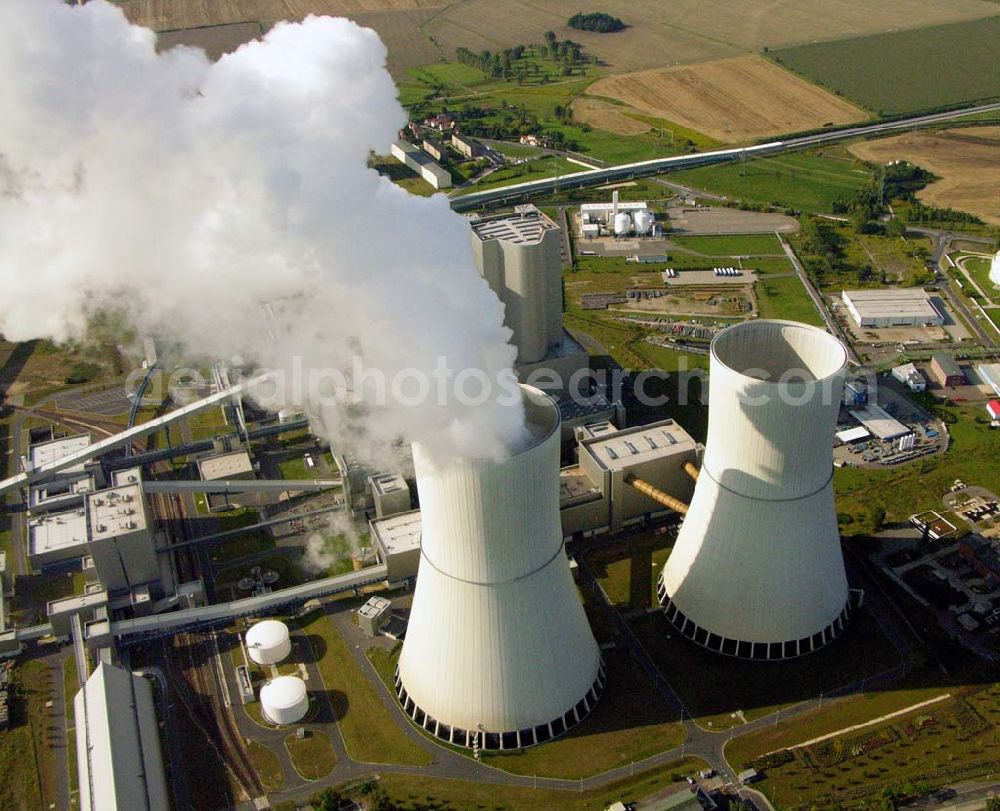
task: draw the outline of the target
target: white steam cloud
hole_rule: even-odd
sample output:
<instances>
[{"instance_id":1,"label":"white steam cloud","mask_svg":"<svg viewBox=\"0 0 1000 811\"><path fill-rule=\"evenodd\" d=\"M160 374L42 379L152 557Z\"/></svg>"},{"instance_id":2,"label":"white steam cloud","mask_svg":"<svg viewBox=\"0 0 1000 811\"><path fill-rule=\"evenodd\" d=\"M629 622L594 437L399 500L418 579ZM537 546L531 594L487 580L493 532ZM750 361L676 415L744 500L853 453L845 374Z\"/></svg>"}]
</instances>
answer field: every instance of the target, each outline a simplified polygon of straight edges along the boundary
<instances>
[{"instance_id":1,"label":"white steam cloud","mask_svg":"<svg viewBox=\"0 0 1000 811\"><path fill-rule=\"evenodd\" d=\"M45 336L61 340L81 334L88 313L100 307L121 307L142 331L175 339L200 356L226 359L238 355L269 368L290 369L296 357L303 367L352 371L357 357L390 380L409 368L429 375L442 357L450 370L478 369L493 381L509 381L514 355L498 301L475 270L466 225L440 194L428 199L411 196L366 166L371 150L383 155L406 118L385 65L386 49L374 32L343 19L308 17L303 23L276 25L266 37L212 63L200 51L180 47L157 55L153 32L129 24L120 10L103 0L72 8L60 0L1 0L0 13L0 330L12 341ZM385 406L368 403L366 385L357 385L362 408L322 410L330 440L369 454L400 439L419 440L441 454L501 455L523 430L521 405L501 405L493 395L484 404L462 404L457 397L389 398ZM278 340L269 336L260 303L274 302L284 327ZM289 390L285 399L316 412L314 392Z\"/></svg>"}]
</instances>

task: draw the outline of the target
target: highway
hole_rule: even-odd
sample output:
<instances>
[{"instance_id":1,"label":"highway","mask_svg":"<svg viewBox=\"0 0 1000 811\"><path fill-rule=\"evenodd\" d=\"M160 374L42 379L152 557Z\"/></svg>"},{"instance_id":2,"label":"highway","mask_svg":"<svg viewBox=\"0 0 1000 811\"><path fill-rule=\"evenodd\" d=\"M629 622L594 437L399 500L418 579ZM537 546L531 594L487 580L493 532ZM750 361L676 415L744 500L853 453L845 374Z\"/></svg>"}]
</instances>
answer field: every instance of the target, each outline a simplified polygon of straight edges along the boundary
<instances>
[{"instance_id":1,"label":"highway","mask_svg":"<svg viewBox=\"0 0 1000 811\"><path fill-rule=\"evenodd\" d=\"M1000 111L1000 103L991 103L961 110L915 116L898 120L835 130L757 145L661 158L598 169L504 186L451 198L450 203L453 210L460 212L471 211L492 205L513 203L535 195L550 193L558 189L580 188L603 184L611 181L633 179L663 172L774 154L860 137L925 126L986 112Z\"/></svg>"}]
</instances>

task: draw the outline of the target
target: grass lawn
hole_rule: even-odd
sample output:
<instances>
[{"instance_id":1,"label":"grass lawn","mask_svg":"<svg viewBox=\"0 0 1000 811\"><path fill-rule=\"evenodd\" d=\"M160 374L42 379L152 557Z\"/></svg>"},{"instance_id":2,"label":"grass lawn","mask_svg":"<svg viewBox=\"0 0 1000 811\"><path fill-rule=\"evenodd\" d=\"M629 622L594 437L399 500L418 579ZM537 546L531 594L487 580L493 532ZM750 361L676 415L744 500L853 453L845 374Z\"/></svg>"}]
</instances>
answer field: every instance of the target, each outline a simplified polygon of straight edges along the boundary
<instances>
[{"instance_id":1,"label":"grass lawn","mask_svg":"<svg viewBox=\"0 0 1000 811\"><path fill-rule=\"evenodd\" d=\"M748 720L768 714L783 706L818 697L821 693L888 670L898 664L898 656L872 618L865 613L857 615L839 639L822 650L805 657L778 663L743 661L711 653L681 637L662 614L657 613L633 620L632 628L663 674L701 725L715 729L724 729L742 722L732 715L741 709Z\"/></svg>"},{"instance_id":2,"label":"grass lawn","mask_svg":"<svg viewBox=\"0 0 1000 811\"><path fill-rule=\"evenodd\" d=\"M75 656L67 656L63 664L63 686L65 702L65 713L69 725L73 725L74 721L74 700L76 695L80 688L78 680L76 658Z\"/></svg>"},{"instance_id":3,"label":"grass lawn","mask_svg":"<svg viewBox=\"0 0 1000 811\"><path fill-rule=\"evenodd\" d=\"M998 329L1000 329L1000 308L983 308L989 318Z\"/></svg>"},{"instance_id":4,"label":"grass lawn","mask_svg":"<svg viewBox=\"0 0 1000 811\"><path fill-rule=\"evenodd\" d=\"M670 174L668 179L748 202L785 206L804 211L830 212L835 201L849 201L858 190L867 185L871 175L856 161L825 152L821 154L813 153L799 153L751 160L746 165L736 162L684 170Z\"/></svg>"},{"instance_id":5,"label":"grass lawn","mask_svg":"<svg viewBox=\"0 0 1000 811\"><path fill-rule=\"evenodd\" d=\"M336 757L330 739L324 732L317 730L307 730L305 738L299 738L295 732L285 738L285 746L288 751L294 766L301 776L309 780L316 780L324 777L332 771L336 764Z\"/></svg>"},{"instance_id":6,"label":"grass lawn","mask_svg":"<svg viewBox=\"0 0 1000 811\"><path fill-rule=\"evenodd\" d=\"M561 157L541 157L519 164L502 168L490 174L478 182L458 191L459 195L485 190L493 187L509 185L558 176L563 176L586 170L585 167L572 163Z\"/></svg>"},{"instance_id":7,"label":"grass lawn","mask_svg":"<svg viewBox=\"0 0 1000 811\"><path fill-rule=\"evenodd\" d=\"M17 665L13 673L14 695L10 705L10 729L0 735L0 807L30 811L45 808L56 800L55 771L51 747L54 737L49 720L50 711L45 707L54 686L52 670L43 662L35 660Z\"/></svg>"},{"instance_id":8,"label":"grass lawn","mask_svg":"<svg viewBox=\"0 0 1000 811\"><path fill-rule=\"evenodd\" d=\"M1000 289L990 278L990 272L991 260L983 257L976 256L968 259L964 262L964 267L972 276L984 293L994 302L1000 303ZM989 302L983 302L984 305Z\"/></svg>"},{"instance_id":9,"label":"grass lawn","mask_svg":"<svg viewBox=\"0 0 1000 811\"><path fill-rule=\"evenodd\" d=\"M282 478L288 480L298 480L313 479L317 478L317 473L315 467L310 468L305 461L304 454L298 453L295 455L284 459L278 463L278 467L281 473Z\"/></svg>"},{"instance_id":10,"label":"grass lawn","mask_svg":"<svg viewBox=\"0 0 1000 811\"><path fill-rule=\"evenodd\" d=\"M263 529L253 529L212 545L211 552L211 559L217 563L226 563L254 553L262 552L274 548L275 544L271 534Z\"/></svg>"},{"instance_id":11,"label":"grass lawn","mask_svg":"<svg viewBox=\"0 0 1000 811\"><path fill-rule=\"evenodd\" d=\"M996 770L1000 755L1000 738L994 733L1000 720L1000 688L994 687L938 688L889 693L889 701L873 699L862 708L872 718L948 692L953 697L859 731L845 733L831 740L791 751L793 758L783 763L772 763L765 770L765 780L758 785L778 807L791 809L810 808L815 800L836 801L853 808L889 787L905 790L918 784L934 787L983 776ZM753 748L765 752L814 738L815 718L808 718L789 725L780 737L763 732L733 742L728 751L730 758L742 763L748 762ZM836 731L850 725L846 717L857 715L848 711L823 720Z\"/></svg>"},{"instance_id":12,"label":"grass lawn","mask_svg":"<svg viewBox=\"0 0 1000 811\"><path fill-rule=\"evenodd\" d=\"M767 254L784 254L777 236L770 234L747 234L745 235L685 236L671 236L670 241L679 246L713 257L724 256Z\"/></svg>"},{"instance_id":13,"label":"grass lawn","mask_svg":"<svg viewBox=\"0 0 1000 811\"><path fill-rule=\"evenodd\" d=\"M434 807L440 811L464 811L472 808L487 811L599 811L618 801L634 802L683 781L684 777L705 767L704 762L697 758L686 758L595 790L582 792L541 789L474 783L434 777L423 777L385 774L380 776L379 785L386 794L399 808L407 811Z\"/></svg>"},{"instance_id":14,"label":"grass lawn","mask_svg":"<svg viewBox=\"0 0 1000 811\"><path fill-rule=\"evenodd\" d=\"M375 763L397 763L424 766L431 762L430 755L408 739L386 707L365 674L361 672L348 650L345 643L322 610L318 610L303 621L302 628L309 636L325 686L329 693L346 746L351 757L359 761Z\"/></svg>"},{"instance_id":15,"label":"grass lawn","mask_svg":"<svg viewBox=\"0 0 1000 811\"><path fill-rule=\"evenodd\" d=\"M684 731L678 720L640 672L624 657L612 657L607 660L608 680L606 690L592 714L566 735L544 745L506 754L483 754L482 762L500 769L519 774L572 779L586 777L638 761L681 744L684 738ZM399 654L399 646L391 653L379 648L369 648L367 655L388 689L392 690L393 677ZM472 757L468 750L448 746L464 755ZM428 735L437 745L447 745Z\"/></svg>"},{"instance_id":16,"label":"grass lawn","mask_svg":"<svg viewBox=\"0 0 1000 811\"><path fill-rule=\"evenodd\" d=\"M271 749L255 741L250 740L246 743L249 759L265 787L269 791L275 791L281 788L284 781L284 773L279 759Z\"/></svg>"},{"instance_id":17,"label":"grass lawn","mask_svg":"<svg viewBox=\"0 0 1000 811\"><path fill-rule=\"evenodd\" d=\"M759 314L763 318L772 318L793 320L821 327L825 325L823 320L797 275L777 278L763 278L755 284Z\"/></svg>"}]
</instances>

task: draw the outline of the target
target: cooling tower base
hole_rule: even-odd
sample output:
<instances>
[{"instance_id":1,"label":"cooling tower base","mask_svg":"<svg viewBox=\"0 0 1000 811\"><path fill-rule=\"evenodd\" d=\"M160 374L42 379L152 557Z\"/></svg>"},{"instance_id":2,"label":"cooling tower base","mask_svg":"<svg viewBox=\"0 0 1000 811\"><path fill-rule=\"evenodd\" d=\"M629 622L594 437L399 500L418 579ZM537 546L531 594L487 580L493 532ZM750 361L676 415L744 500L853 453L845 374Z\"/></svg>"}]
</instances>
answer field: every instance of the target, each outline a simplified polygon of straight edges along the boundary
<instances>
[{"instance_id":1,"label":"cooling tower base","mask_svg":"<svg viewBox=\"0 0 1000 811\"><path fill-rule=\"evenodd\" d=\"M685 637L712 652L736 658L758 661L778 661L800 657L820 650L838 637L848 624L852 611L851 598L846 602L841 612L829 625L808 637L780 642L754 642L725 638L702 627L685 615L667 596L661 579L658 585L659 601L669 622Z\"/></svg>"},{"instance_id":2,"label":"cooling tower base","mask_svg":"<svg viewBox=\"0 0 1000 811\"><path fill-rule=\"evenodd\" d=\"M479 730L480 738L479 749L485 751L504 751L521 749L547 742L564 734L585 719L595 707L605 688L607 677L604 663L602 658L595 681L585 695L562 715L545 723L517 730L499 731ZM402 682L397 668L394 676L395 692L403 710L413 722L432 735L449 744L467 748L474 748L477 730L469 730L453 727L428 715L409 696Z\"/></svg>"}]
</instances>

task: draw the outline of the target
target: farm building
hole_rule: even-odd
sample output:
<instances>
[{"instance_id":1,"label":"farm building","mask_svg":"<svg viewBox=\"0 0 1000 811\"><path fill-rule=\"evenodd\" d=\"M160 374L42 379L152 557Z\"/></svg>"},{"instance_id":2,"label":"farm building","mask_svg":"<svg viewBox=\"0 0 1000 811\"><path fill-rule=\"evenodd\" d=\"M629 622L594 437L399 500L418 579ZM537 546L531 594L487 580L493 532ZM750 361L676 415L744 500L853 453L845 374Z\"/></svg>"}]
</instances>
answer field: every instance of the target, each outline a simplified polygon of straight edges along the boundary
<instances>
[{"instance_id":1,"label":"farm building","mask_svg":"<svg viewBox=\"0 0 1000 811\"><path fill-rule=\"evenodd\" d=\"M892 377L900 382L906 384L911 391L924 391L926 388L926 381L924 377L912 362L893 368L891 371Z\"/></svg>"},{"instance_id":2,"label":"farm building","mask_svg":"<svg viewBox=\"0 0 1000 811\"><path fill-rule=\"evenodd\" d=\"M942 387L952 387L965 385L967 381L963 372L953 357L943 353L934 353L929 368L931 374Z\"/></svg>"},{"instance_id":3,"label":"farm building","mask_svg":"<svg viewBox=\"0 0 1000 811\"><path fill-rule=\"evenodd\" d=\"M1000 394L1000 364L981 364L976 367L976 371L981 381L991 387L998 397Z\"/></svg>"},{"instance_id":4,"label":"farm building","mask_svg":"<svg viewBox=\"0 0 1000 811\"><path fill-rule=\"evenodd\" d=\"M899 290L859 290L842 292L842 300L858 326L871 328L905 326L941 326L945 320L928 295L920 288Z\"/></svg>"},{"instance_id":5,"label":"farm building","mask_svg":"<svg viewBox=\"0 0 1000 811\"><path fill-rule=\"evenodd\" d=\"M442 189L451 187L452 183L451 175L426 154L408 142L401 140L396 140L391 147L391 154L400 162L418 174L435 189Z\"/></svg>"}]
</instances>

